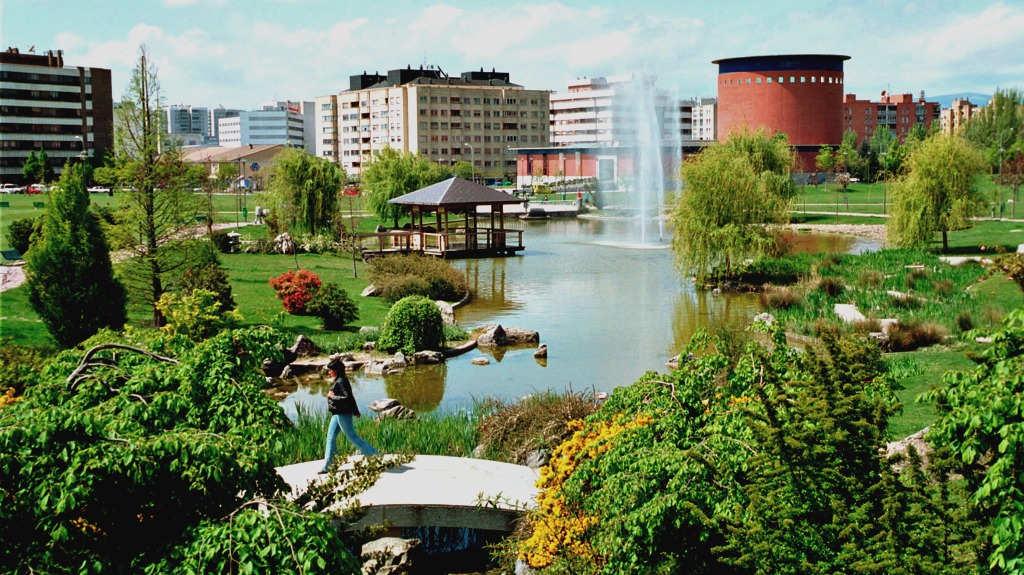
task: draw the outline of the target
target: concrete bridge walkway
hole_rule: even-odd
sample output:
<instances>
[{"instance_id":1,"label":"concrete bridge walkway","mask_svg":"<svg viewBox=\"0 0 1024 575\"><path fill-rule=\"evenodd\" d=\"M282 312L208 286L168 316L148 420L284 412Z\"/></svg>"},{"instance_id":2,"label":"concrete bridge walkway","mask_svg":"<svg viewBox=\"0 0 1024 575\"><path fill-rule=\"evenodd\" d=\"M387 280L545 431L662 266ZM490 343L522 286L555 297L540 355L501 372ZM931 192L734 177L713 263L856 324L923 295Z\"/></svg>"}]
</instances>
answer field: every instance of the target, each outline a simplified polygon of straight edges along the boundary
<instances>
[{"instance_id":1,"label":"concrete bridge walkway","mask_svg":"<svg viewBox=\"0 0 1024 575\"><path fill-rule=\"evenodd\" d=\"M535 484L539 476L536 470L523 466L480 459L439 456L417 455L413 461L398 468L386 471L373 486L357 497L367 514L354 528L386 522L395 527L431 526L462 527L503 531L511 531L514 521L524 510L535 506L537 491ZM310 481L320 480L317 472L322 466L322 459L278 468L278 472L297 494L305 490Z\"/></svg>"}]
</instances>

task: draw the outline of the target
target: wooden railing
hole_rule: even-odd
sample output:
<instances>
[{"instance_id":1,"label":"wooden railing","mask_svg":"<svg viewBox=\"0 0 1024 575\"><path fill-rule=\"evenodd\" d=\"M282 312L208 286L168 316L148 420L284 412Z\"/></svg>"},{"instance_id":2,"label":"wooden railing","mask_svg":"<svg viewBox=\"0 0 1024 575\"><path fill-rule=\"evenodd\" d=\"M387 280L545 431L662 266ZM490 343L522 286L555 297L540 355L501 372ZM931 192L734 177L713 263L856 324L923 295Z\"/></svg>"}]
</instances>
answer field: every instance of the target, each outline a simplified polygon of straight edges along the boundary
<instances>
[{"instance_id":1,"label":"wooden railing","mask_svg":"<svg viewBox=\"0 0 1024 575\"><path fill-rule=\"evenodd\" d=\"M501 252L524 249L523 230L478 228L467 235L465 230L452 231L439 233L402 230L364 234L360 236L360 245L365 251L382 253L395 252L421 252L439 255L443 255L449 252L468 251Z\"/></svg>"}]
</instances>

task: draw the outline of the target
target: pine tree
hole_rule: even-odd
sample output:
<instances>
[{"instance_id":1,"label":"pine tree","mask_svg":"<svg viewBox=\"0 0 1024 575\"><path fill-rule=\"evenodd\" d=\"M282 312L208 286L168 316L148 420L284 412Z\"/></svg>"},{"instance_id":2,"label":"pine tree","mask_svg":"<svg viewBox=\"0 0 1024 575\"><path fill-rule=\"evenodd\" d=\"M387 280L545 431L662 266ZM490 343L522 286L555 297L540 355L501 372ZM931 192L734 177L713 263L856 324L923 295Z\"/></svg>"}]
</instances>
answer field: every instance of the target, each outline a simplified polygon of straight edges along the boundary
<instances>
[{"instance_id":1,"label":"pine tree","mask_svg":"<svg viewBox=\"0 0 1024 575\"><path fill-rule=\"evenodd\" d=\"M126 321L126 296L124 287L114 276L108 245L96 216L88 210L90 200L85 185L85 168L80 165L66 165L59 184L52 189L43 217L42 232L27 256L27 269L30 302L54 338L62 345L71 346L83 341L104 327L120 328Z\"/></svg>"}]
</instances>

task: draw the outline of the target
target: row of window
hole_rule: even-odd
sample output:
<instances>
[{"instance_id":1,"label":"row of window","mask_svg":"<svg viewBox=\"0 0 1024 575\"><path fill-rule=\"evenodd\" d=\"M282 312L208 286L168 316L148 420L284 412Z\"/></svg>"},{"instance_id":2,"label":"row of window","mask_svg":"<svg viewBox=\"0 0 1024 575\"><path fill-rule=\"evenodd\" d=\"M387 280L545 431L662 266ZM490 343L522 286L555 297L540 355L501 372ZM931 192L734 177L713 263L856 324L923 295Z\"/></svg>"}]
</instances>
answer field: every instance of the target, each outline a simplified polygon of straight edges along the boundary
<instances>
[{"instance_id":1,"label":"row of window","mask_svg":"<svg viewBox=\"0 0 1024 575\"><path fill-rule=\"evenodd\" d=\"M473 97L471 102L471 97L447 96L433 96L419 95L419 103L450 103L459 104L463 103L468 104L499 105L497 104L516 105L520 103L518 98L505 98ZM538 99L529 99L528 104L535 106L541 103ZM527 103L527 99L522 102Z\"/></svg>"},{"instance_id":2,"label":"row of window","mask_svg":"<svg viewBox=\"0 0 1024 575\"><path fill-rule=\"evenodd\" d=\"M823 76L806 76L788 76L788 83L818 83L825 84L827 79L827 84L843 84L843 77ZM720 85L724 86L741 85L750 85L752 80L749 76L745 78L731 78L727 80L721 80ZM754 79L756 84L762 84L762 80L769 85L774 81L780 84L786 83L786 76L780 76L776 77L769 76L765 77L755 77Z\"/></svg>"},{"instance_id":3,"label":"row of window","mask_svg":"<svg viewBox=\"0 0 1024 575\"><path fill-rule=\"evenodd\" d=\"M53 102L80 102L83 95L79 92L67 92L25 89L4 88L0 90L0 99L23 100L29 100ZM90 91L84 94L85 101L92 101L92 95Z\"/></svg>"},{"instance_id":4,"label":"row of window","mask_svg":"<svg viewBox=\"0 0 1024 575\"><path fill-rule=\"evenodd\" d=\"M79 75L45 74L4 70L0 72L0 81L21 83L42 84L65 86L80 86L80 80ZM91 77L85 76L85 84L91 84Z\"/></svg>"}]
</instances>

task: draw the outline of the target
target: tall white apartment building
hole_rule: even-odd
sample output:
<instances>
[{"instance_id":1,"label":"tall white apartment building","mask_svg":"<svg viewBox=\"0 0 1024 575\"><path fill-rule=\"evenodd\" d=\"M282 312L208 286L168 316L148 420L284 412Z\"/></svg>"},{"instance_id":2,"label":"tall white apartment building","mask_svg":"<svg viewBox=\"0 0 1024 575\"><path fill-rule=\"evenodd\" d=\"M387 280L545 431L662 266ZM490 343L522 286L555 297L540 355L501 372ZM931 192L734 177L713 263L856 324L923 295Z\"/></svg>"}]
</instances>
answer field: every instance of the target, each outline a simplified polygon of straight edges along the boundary
<instances>
[{"instance_id":1,"label":"tall white apartment building","mask_svg":"<svg viewBox=\"0 0 1024 575\"><path fill-rule=\"evenodd\" d=\"M263 105L259 110L239 112L237 116L218 119L218 133L219 145L223 147L237 147L249 145L287 145L297 148L303 148L311 154L315 151L312 135L314 122L313 115L313 102L274 101Z\"/></svg>"},{"instance_id":2,"label":"tall white apartment building","mask_svg":"<svg viewBox=\"0 0 1024 575\"><path fill-rule=\"evenodd\" d=\"M316 98L316 155L336 160L350 175L357 175L373 153L387 147L420 154L441 165L451 165L459 161L471 161L477 177L492 179L509 177L516 172L515 148L526 146L546 146L549 142L549 91L531 90L510 82L509 73L482 70L465 72L454 78L438 68L408 68L389 71L386 75L364 73L351 76L349 90Z\"/></svg>"},{"instance_id":3,"label":"tall white apartment building","mask_svg":"<svg viewBox=\"0 0 1024 575\"><path fill-rule=\"evenodd\" d=\"M717 98L711 97L702 97L680 101L680 117L681 141L693 140L698 141L713 141L717 139L716 121L717 109Z\"/></svg>"}]
</instances>

